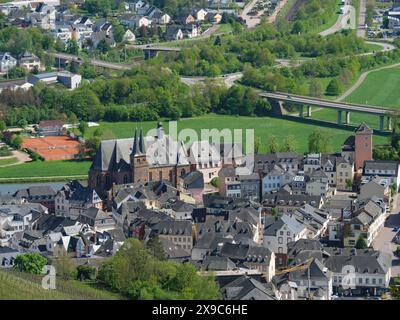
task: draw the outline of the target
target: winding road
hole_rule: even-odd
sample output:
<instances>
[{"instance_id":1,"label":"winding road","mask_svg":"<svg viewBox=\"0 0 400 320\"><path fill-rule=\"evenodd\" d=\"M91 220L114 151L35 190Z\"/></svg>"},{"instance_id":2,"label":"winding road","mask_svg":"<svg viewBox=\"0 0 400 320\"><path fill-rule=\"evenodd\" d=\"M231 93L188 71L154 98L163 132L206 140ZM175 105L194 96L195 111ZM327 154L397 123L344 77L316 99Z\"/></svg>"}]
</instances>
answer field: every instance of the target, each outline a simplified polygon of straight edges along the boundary
<instances>
[{"instance_id":1,"label":"winding road","mask_svg":"<svg viewBox=\"0 0 400 320\"><path fill-rule=\"evenodd\" d=\"M355 12L355 8L347 3L343 6L343 13L338 15L338 19L334 25L327 29L319 33L322 36L327 36L327 35L335 33L343 29L348 29L352 27L352 22L348 23L349 19L354 21L354 26L355 24L355 19L356 17Z\"/></svg>"}]
</instances>

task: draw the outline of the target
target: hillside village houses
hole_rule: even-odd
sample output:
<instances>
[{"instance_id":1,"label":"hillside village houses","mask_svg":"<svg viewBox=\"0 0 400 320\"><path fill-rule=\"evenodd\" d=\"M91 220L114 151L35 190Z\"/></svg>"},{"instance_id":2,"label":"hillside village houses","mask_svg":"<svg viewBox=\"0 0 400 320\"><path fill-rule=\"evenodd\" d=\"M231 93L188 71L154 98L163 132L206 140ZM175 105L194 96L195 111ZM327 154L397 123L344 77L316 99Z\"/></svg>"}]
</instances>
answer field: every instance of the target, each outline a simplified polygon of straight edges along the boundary
<instances>
[{"instance_id":1,"label":"hillside village houses","mask_svg":"<svg viewBox=\"0 0 400 320\"><path fill-rule=\"evenodd\" d=\"M49 257L68 255L75 259L104 259L116 253L127 237L133 237L145 242L157 236L168 258L175 261L192 263L199 272L213 272L219 281L228 276L231 280L220 287L224 296L231 297L230 288L236 285L248 285L238 297L245 299L252 297L275 300L296 299L331 299L334 294L373 295L378 295L388 289L391 272L391 257L386 253L372 249L373 242L380 233L393 205L392 197L398 191L392 186L397 183L398 163L376 161L367 158L357 171L354 159L359 159L359 147L356 136L359 132L373 134L364 123L357 129L354 138L347 138L340 153L300 155L293 153L256 154L252 172L241 170L249 157L243 154L231 163L226 162L223 154L216 144L200 141L187 145L166 135L160 122L152 136L145 136L142 131L135 131L133 138L102 141L89 172L89 183L74 181L68 182L59 190L31 188L0 197L0 255L4 261L0 267L9 267L16 255L26 252L37 252ZM344 289L341 284L346 272L347 260L354 266L355 286L351 289ZM358 240L363 238L368 249L356 249ZM234 145L224 145L224 150L234 150ZM363 145L363 158L368 152ZM220 181L213 188L210 182Z\"/></svg>"}]
</instances>

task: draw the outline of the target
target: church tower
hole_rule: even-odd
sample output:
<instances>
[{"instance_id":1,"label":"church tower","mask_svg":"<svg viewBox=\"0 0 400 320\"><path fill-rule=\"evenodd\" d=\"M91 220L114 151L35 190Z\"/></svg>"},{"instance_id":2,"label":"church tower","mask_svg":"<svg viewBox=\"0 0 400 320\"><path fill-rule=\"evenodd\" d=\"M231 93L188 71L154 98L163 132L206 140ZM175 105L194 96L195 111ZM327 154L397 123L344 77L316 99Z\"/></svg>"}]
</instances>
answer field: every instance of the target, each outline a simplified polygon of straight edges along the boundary
<instances>
[{"instance_id":1,"label":"church tower","mask_svg":"<svg viewBox=\"0 0 400 320\"><path fill-rule=\"evenodd\" d=\"M372 138L373 130L368 127L364 122L356 129L355 136L355 171L362 170L364 165L364 161L372 160L372 144L373 146Z\"/></svg>"},{"instance_id":2,"label":"church tower","mask_svg":"<svg viewBox=\"0 0 400 320\"><path fill-rule=\"evenodd\" d=\"M140 131L140 135L138 138L137 131L136 127L132 151L130 157L131 166L132 170L132 182L147 182L149 173L149 165L147 159L144 140L143 135L142 128Z\"/></svg>"}]
</instances>

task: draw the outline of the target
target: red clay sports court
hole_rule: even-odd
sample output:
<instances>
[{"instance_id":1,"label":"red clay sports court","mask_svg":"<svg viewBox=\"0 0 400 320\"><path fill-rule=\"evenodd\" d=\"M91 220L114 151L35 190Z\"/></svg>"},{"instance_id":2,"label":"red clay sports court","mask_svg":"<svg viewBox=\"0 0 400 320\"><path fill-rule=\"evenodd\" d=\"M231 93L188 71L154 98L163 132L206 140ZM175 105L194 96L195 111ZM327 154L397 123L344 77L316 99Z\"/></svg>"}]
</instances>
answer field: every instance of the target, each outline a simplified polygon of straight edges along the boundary
<instances>
[{"instance_id":1,"label":"red clay sports court","mask_svg":"<svg viewBox=\"0 0 400 320\"><path fill-rule=\"evenodd\" d=\"M74 159L79 153L79 142L67 136L46 136L48 137L26 138L24 139L22 145L23 148L27 148L40 155L47 161L52 160L65 160Z\"/></svg>"}]
</instances>

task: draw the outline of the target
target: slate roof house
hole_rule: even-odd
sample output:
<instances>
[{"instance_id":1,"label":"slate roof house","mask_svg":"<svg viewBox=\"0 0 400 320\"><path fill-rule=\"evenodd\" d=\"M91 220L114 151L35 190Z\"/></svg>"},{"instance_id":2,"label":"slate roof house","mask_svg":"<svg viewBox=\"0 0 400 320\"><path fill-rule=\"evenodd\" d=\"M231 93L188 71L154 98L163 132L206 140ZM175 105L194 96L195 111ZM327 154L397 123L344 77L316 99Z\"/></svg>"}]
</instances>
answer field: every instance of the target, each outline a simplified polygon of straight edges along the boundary
<instances>
[{"instance_id":1,"label":"slate roof house","mask_svg":"<svg viewBox=\"0 0 400 320\"><path fill-rule=\"evenodd\" d=\"M190 221L180 220L175 221L173 220L165 220L159 222L154 228L154 232L158 235L160 239L166 239L170 241L174 244L189 252L190 253L192 249L193 245L193 237L192 224Z\"/></svg>"},{"instance_id":2,"label":"slate roof house","mask_svg":"<svg viewBox=\"0 0 400 320\"><path fill-rule=\"evenodd\" d=\"M89 187L82 185L78 180L74 180L64 185L62 189L58 191L55 197L55 215L57 216L68 217L72 219L77 219L79 215L83 213L90 208L93 207L101 209L103 205L102 201L96 192L96 191Z\"/></svg>"},{"instance_id":3,"label":"slate roof house","mask_svg":"<svg viewBox=\"0 0 400 320\"><path fill-rule=\"evenodd\" d=\"M247 268L251 270L257 270L261 272L269 283L275 274L275 254L267 248L263 246L244 244L224 243L219 254L220 256L228 258L236 264L238 268Z\"/></svg>"},{"instance_id":4,"label":"slate roof house","mask_svg":"<svg viewBox=\"0 0 400 320\"><path fill-rule=\"evenodd\" d=\"M31 203L39 203L48 208L50 213L54 213L55 202L55 198L56 192L52 187L48 186L31 186L30 188L18 190L14 195L14 197L21 198Z\"/></svg>"},{"instance_id":5,"label":"slate roof house","mask_svg":"<svg viewBox=\"0 0 400 320\"><path fill-rule=\"evenodd\" d=\"M378 295L382 292L384 288L388 288L391 275L391 256L387 253L370 249L330 248L326 248L330 255L323 264L333 273L333 286L335 293L352 290L353 293L364 294L369 291L369 294ZM348 289L344 290L342 287L342 281L350 281Z\"/></svg>"},{"instance_id":6,"label":"slate roof house","mask_svg":"<svg viewBox=\"0 0 400 320\"><path fill-rule=\"evenodd\" d=\"M252 277L246 276L242 276L225 285L221 289L222 294L225 300L277 300L272 286L270 284L264 283Z\"/></svg>"}]
</instances>

